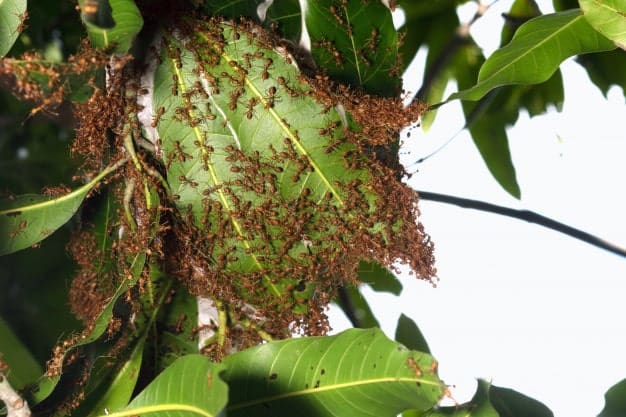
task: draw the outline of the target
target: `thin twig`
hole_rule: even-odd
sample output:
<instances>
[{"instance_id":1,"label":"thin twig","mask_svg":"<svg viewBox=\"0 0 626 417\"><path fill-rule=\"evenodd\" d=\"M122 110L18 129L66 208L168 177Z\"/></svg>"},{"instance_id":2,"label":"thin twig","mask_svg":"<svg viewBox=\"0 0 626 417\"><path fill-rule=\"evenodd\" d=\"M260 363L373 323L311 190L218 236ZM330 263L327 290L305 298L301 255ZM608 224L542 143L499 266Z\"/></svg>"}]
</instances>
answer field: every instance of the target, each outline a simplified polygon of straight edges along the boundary
<instances>
[{"instance_id":1,"label":"thin twig","mask_svg":"<svg viewBox=\"0 0 626 417\"><path fill-rule=\"evenodd\" d=\"M588 233L549 218L529 210L519 210L501 206L477 200L424 191L417 191L421 200L426 200L455 205L465 208L469 208L501 215L522 220L540 225L549 229L554 230L589 244L605 250L622 257L626 258L626 249L606 241Z\"/></svg>"}]
</instances>

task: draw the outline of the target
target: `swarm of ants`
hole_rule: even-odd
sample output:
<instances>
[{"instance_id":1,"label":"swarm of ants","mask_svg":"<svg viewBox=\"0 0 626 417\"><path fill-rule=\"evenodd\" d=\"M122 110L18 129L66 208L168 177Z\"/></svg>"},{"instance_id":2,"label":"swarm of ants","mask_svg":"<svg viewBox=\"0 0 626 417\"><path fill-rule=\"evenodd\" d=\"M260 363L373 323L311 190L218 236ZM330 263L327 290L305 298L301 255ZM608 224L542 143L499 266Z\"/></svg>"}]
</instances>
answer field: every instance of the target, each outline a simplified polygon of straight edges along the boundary
<instances>
[{"instance_id":1,"label":"swarm of ants","mask_svg":"<svg viewBox=\"0 0 626 417\"><path fill-rule=\"evenodd\" d=\"M321 71L299 63L294 47L250 20L228 21L186 16L159 32L143 60L127 56L108 58L84 45L68 69L38 68L50 78L50 87L44 91L28 75L38 60L27 55L22 62L0 68L6 73L19 68L17 94L40 103L39 109L51 108L65 97L64 71L81 74L103 66L107 72L106 89L93 84L93 94L87 102L74 104L76 136L71 152L83 159L80 178L91 178L106 165L127 160L106 182L115 201L116 219L105 232L118 238L104 251L95 245L88 228L77 233L69 248L79 267L71 292L72 308L90 326L113 291L130 273L126 260L143 253L193 295L219 300L229 314L226 345L242 348L259 342L263 334L276 338L289 337L294 330L309 335L325 334L329 327L324 311L342 286L356 284L359 261L374 261L392 269L399 263L408 265L419 278L430 280L435 275L432 243L418 222L417 195L401 183L399 165L382 162L381 154L392 154L400 130L416 120L426 108L418 103L404 109L400 98L381 98L335 82ZM147 267L140 276L138 290L129 291L127 299L135 314L142 305L133 301L151 278ZM373 30L364 55L377 49L377 32ZM344 59L329 41L325 44L337 65ZM98 264L112 263L117 266L100 275ZM143 85L149 71L154 84ZM148 110L149 120L140 117ZM212 350L224 353L224 346Z\"/></svg>"}]
</instances>

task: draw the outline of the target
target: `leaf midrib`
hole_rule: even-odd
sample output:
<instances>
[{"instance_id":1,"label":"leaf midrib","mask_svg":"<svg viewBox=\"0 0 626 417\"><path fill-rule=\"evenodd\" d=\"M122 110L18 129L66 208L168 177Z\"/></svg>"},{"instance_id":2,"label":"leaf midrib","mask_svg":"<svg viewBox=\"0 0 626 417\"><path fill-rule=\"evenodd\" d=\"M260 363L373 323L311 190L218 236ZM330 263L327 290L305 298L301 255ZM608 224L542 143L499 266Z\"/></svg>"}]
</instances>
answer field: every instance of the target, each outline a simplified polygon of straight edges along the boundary
<instances>
[{"instance_id":1,"label":"leaf midrib","mask_svg":"<svg viewBox=\"0 0 626 417\"><path fill-rule=\"evenodd\" d=\"M227 410L236 410L261 404L288 398L315 394L328 391L344 389L382 383L405 383L418 383L430 386L439 386L438 383L422 378L400 377L380 377L350 382L340 383L322 386L315 388L310 388L302 390L288 392L252 400L226 407Z\"/></svg>"},{"instance_id":2,"label":"leaf midrib","mask_svg":"<svg viewBox=\"0 0 626 417\"><path fill-rule=\"evenodd\" d=\"M233 215L233 210L222 188L217 186L224 184L219 179L217 172L211 160L211 157L203 146L201 148L202 155L206 157L207 163L206 165L214 185L217 187L216 191L219 197L221 204L226 208L230 220L238 235L242 238L241 242L250 253L249 254L253 261L260 272L263 268L255 253L251 250L252 246L244 234L241 226ZM178 78L178 86L182 93L188 92L182 73L178 67L175 59L170 59L173 68ZM214 98L211 89L206 87L206 80L200 76L199 78L216 108L224 115L224 113ZM281 296L281 292L276 287L269 276L265 274L263 276L266 283L277 296ZM191 128L194 135L199 142L203 144L203 138L197 125ZM193 118L195 113L192 109L189 116Z\"/></svg>"},{"instance_id":3,"label":"leaf midrib","mask_svg":"<svg viewBox=\"0 0 626 417\"><path fill-rule=\"evenodd\" d=\"M488 78L480 79L480 73L479 76L479 83L475 86L477 87L482 84L487 82L503 72L504 72L516 64L521 60L531 54L549 41L553 41L555 36L564 31L570 28L570 26L576 23L580 18L585 18L581 13L580 15L571 20L566 24L554 32L549 36L538 42L534 48L530 48L526 51L518 56L507 64L501 67L496 71L488 76ZM515 40L515 35L510 44ZM505 51L506 47L500 50L501 51Z\"/></svg>"},{"instance_id":4,"label":"leaf midrib","mask_svg":"<svg viewBox=\"0 0 626 417\"><path fill-rule=\"evenodd\" d=\"M344 202L339 193L332 184L328 178L323 172L319 165L315 161L297 137L285 123L276 111L274 107L270 106L266 98L261 93L247 75L245 77L245 85L251 89L253 93L267 109L271 116L281 129L289 138L301 155L307 158L307 160L313 168L313 172L318 175L326 187L331 193L334 199L342 206L344 206ZM238 62L224 52L222 52L222 57L229 62Z\"/></svg>"}]
</instances>

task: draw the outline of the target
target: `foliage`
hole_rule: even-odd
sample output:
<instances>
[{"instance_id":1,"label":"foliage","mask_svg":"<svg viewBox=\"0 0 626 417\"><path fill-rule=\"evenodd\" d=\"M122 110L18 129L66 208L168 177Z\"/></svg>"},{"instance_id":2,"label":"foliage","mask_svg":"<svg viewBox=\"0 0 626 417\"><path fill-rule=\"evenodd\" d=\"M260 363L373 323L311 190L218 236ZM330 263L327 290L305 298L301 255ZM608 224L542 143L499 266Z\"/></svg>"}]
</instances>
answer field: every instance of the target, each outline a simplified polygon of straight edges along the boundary
<instances>
[{"instance_id":1,"label":"foliage","mask_svg":"<svg viewBox=\"0 0 626 417\"><path fill-rule=\"evenodd\" d=\"M2 93L0 100L6 110L7 129L0 134L1 159L0 244L3 266L0 276L0 380L20 389L35 415L291 415L295 409L312 416L360 415L489 416L552 415L545 406L519 393L480 381L474 399L456 407L439 407L447 388L437 375L437 363L415 321L402 314L393 341L373 327L379 324L360 292L360 285L397 295L403 287L392 272L398 263L407 265L419 279L434 280L433 244L418 220L418 195L403 184L398 158L398 132L420 119L431 124L437 108L454 99L463 100L466 125L493 176L509 194L520 197L505 130L525 108L534 116L563 101L563 83L557 68L566 57L577 57L603 93L614 83L624 86L625 55L615 47L624 44L623 3L598 1L556 5L559 12L543 16L534 1L513 1L502 30L502 47L486 60L466 29L461 31L455 9L464 1L398 2L407 17L402 29L394 29L391 9L375 0L307 0L303 11L298 1L189 1L78 0L78 12L70 8L52 9L40 2L0 1L0 86L28 105ZM401 95L401 75L421 47L428 47L426 70L419 96L405 107ZM358 328L329 337L325 307L335 300ZM619 415L621 383L608 392L604 415ZM48 14L63 43L53 41L39 16ZM462 90L442 102L446 84L454 79ZM310 53L298 45L305 28L311 42ZM6 402L6 414L15 415L14 403Z\"/></svg>"}]
</instances>

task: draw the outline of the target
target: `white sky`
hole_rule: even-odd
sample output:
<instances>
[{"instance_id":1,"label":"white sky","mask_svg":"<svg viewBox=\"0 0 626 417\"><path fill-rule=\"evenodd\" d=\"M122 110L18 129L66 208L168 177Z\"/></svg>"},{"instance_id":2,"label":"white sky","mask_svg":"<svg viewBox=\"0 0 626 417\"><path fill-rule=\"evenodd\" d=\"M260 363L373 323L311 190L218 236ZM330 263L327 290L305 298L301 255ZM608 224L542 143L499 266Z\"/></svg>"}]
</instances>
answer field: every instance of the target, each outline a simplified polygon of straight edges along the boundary
<instances>
[{"instance_id":1,"label":"white sky","mask_svg":"<svg viewBox=\"0 0 626 417\"><path fill-rule=\"evenodd\" d=\"M427 201L421 202L422 221L435 242L440 282L437 288L403 276L404 291L399 299L391 295L375 293L366 288L364 292L386 333L392 338L401 312L416 320L440 364L440 377L451 386L454 398L460 403L470 400L475 390L475 377L490 379L495 385L512 388L543 402L559 417L595 416L603 409L605 391L626 376L626 325L622 317L626 317L626 260L540 226L492 214ZM435 156L420 165L409 184L418 189L477 199L516 208L532 210L626 247L626 199L623 195L623 182L626 177L624 119L626 108L622 90L614 87L606 100L578 64L569 59L562 67L566 90L564 111L532 119L523 114L515 127L509 130L510 145L522 192L521 202L507 195L491 177L467 133L462 134ZM432 152L464 125L459 103L443 106L430 132L413 131L403 159L409 163ZM487 56L498 46L500 13L508 9L513 1L500 1L473 29ZM350 326L339 310L331 309L331 323L336 331ZM551 1L538 1L543 13L551 12ZM473 10L465 10L461 21L467 21ZM416 91L418 82L404 87ZM423 66L423 52L417 66Z\"/></svg>"}]
</instances>

